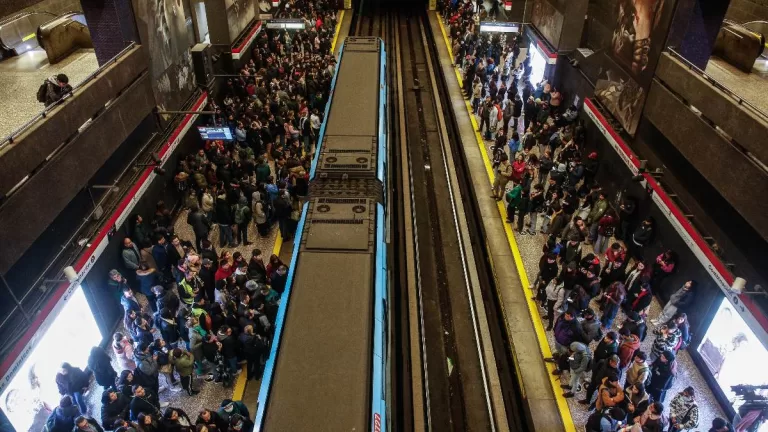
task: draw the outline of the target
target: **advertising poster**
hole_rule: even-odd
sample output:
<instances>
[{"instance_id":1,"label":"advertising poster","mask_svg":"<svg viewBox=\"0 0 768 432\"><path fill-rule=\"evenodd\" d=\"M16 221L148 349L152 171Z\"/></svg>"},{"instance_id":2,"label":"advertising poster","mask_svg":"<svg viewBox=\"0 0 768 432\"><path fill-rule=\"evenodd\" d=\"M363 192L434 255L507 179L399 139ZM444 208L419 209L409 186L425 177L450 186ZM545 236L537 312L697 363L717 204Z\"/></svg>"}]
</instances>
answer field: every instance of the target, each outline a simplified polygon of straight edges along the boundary
<instances>
[{"instance_id":1,"label":"advertising poster","mask_svg":"<svg viewBox=\"0 0 768 432\"><path fill-rule=\"evenodd\" d=\"M615 8L615 23L610 50L615 60L623 67L645 88L650 84L657 62L664 47L673 13L675 0L619 0Z\"/></svg>"},{"instance_id":2,"label":"advertising poster","mask_svg":"<svg viewBox=\"0 0 768 432\"><path fill-rule=\"evenodd\" d=\"M234 42L240 34L249 24L255 16L256 12L256 7L255 2L248 0L225 0L225 4L227 16L227 20L229 27L229 34L230 40Z\"/></svg>"},{"instance_id":3,"label":"advertising poster","mask_svg":"<svg viewBox=\"0 0 768 432\"><path fill-rule=\"evenodd\" d=\"M533 8L531 21L543 36L548 40L556 49L559 45L565 15L561 12L565 10L565 0L534 0L533 4Z\"/></svg>"},{"instance_id":4,"label":"advertising poster","mask_svg":"<svg viewBox=\"0 0 768 432\"><path fill-rule=\"evenodd\" d=\"M178 110L191 94L195 86L189 46L184 8L181 0L133 0L133 5L142 45L148 46L152 84L156 102L161 109L168 110Z\"/></svg>"},{"instance_id":5,"label":"advertising poster","mask_svg":"<svg viewBox=\"0 0 768 432\"><path fill-rule=\"evenodd\" d=\"M605 55L595 88L595 96L604 107L617 119L628 134L635 135L647 94L646 90L626 72Z\"/></svg>"}]
</instances>

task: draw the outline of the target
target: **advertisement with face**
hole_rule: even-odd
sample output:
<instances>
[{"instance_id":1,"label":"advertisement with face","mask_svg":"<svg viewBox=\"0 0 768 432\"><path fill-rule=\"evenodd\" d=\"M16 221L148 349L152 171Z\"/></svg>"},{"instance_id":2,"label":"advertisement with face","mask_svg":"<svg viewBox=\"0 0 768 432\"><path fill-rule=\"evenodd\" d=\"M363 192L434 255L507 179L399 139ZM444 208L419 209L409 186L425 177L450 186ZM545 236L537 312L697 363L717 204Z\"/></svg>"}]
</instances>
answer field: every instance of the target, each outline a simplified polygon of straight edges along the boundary
<instances>
[{"instance_id":1,"label":"advertisement with face","mask_svg":"<svg viewBox=\"0 0 768 432\"><path fill-rule=\"evenodd\" d=\"M230 40L234 42L255 16L256 12L255 2L248 0L225 0L225 5L227 14L227 18Z\"/></svg>"}]
</instances>

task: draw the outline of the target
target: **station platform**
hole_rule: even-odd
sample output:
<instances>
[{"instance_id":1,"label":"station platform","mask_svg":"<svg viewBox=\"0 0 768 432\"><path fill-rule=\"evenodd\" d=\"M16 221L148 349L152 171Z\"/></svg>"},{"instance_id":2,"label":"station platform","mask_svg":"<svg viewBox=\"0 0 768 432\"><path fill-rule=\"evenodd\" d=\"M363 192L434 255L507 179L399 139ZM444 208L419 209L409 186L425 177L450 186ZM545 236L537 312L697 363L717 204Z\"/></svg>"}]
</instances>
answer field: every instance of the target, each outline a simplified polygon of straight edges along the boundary
<instances>
[{"instance_id":1,"label":"station platform","mask_svg":"<svg viewBox=\"0 0 768 432\"><path fill-rule=\"evenodd\" d=\"M464 99L461 90L461 72L452 63L451 43L442 19L439 14L430 11L429 18L440 58L440 66L446 78L451 97L452 108L461 133L462 145L471 174L487 237L485 241L492 257L499 298L503 306L512 356L515 360L519 379L537 430L553 431L558 430L573 431L582 430L590 413L586 406L578 403L582 395L568 399L564 397L560 384L567 384L567 372L562 379L553 375L554 365L543 362L543 358L550 357L555 348L553 333L546 331L542 318L546 313L530 297L535 294L530 287L538 272L538 264L546 239L545 235L519 235L506 222L506 204L502 201L497 203L489 196L493 177L489 155L493 142L484 140L477 131L479 120L472 113L470 103ZM726 418L706 382L686 351L678 352L678 374L672 389L668 390L665 405L666 411L673 396L689 385L696 390L696 399L700 409L699 424L706 428L716 416ZM649 316L656 317L662 308L654 298ZM643 343L641 349L649 353L654 340L651 334ZM624 320L624 314L620 311L614 322L614 331ZM584 244L583 254L592 252L591 246Z\"/></svg>"}]
</instances>

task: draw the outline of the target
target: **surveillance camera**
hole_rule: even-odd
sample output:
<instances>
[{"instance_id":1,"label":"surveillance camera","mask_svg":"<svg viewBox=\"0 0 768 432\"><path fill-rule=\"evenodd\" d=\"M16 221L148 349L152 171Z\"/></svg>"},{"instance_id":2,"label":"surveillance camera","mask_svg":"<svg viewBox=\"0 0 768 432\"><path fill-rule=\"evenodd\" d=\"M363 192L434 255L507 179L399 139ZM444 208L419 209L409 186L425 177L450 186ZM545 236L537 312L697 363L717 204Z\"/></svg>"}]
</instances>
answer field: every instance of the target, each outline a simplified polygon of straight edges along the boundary
<instances>
[{"instance_id":1,"label":"surveillance camera","mask_svg":"<svg viewBox=\"0 0 768 432\"><path fill-rule=\"evenodd\" d=\"M64 274L66 278L70 283L75 283L78 279L78 275L76 270L71 266L68 266L64 268Z\"/></svg>"},{"instance_id":2,"label":"surveillance camera","mask_svg":"<svg viewBox=\"0 0 768 432\"><path fill-rule=\"evenodd\" d=\"M632 181L636 182L640 182L644 180L646 178L641 174L639 174L632 177Z\"/></svg>"},{"instance_id":3,"label":"surveillance camera","mask_svg":"<svg viewBox=\"0 0 768 432\"><path fill-rule=\"evenodd\" d=\"M746 286L746 280L740 277L736 277L733 282L730 288L731 292L735 293L736 295L740 294L745 290Z\"/></svg>"}]
</instances>

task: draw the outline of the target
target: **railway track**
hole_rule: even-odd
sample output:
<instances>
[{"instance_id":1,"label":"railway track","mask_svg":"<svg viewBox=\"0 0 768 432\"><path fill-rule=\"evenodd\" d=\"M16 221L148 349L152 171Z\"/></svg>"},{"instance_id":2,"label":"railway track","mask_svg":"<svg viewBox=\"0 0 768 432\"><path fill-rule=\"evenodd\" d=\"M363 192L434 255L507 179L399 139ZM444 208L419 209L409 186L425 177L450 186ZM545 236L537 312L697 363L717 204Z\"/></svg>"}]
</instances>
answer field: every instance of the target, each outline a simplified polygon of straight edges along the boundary
<instances>
[{"instance_id":1,"label":"railway track","mask_svg":"<svg viewBox=\"0 0 768 432\"><path fill-rule=\"evenodd\" d=\"M421 10L381 10L377 0L362 1L352 22L353 36L380 36L388 47L389 127L389 201L390 229L387 237L394 253L390 254L392 312L391 316L390 415L392 430L470 431L525 430L520 409L522 397L517 386L498 304L484 241L472 241L484 237L479 222L479 210L471 193L471 181L464 161L454 158L461 154L455 124L441 104L448 96L440 77L432 65L432 41Z\"/></svg>"},{"instance_id":2,"label":"railway track","mask_svg":"<svg viewBox=\"0 0 768 432\"><path fill-rule=\"evenodd\" d=\"M401 66L399 77L404 96L400 110L405 112L406 152L408 156L415 249L422 362L428 429L444 431L488 431L497 429L493 410L490 390L472 289L470 259L471 249L467 249L463 232L466 228L457 215L457 186L452 164L445 125L421 14L401 14L396 16L397 44Z\"/></svg>"}]
</instances>

